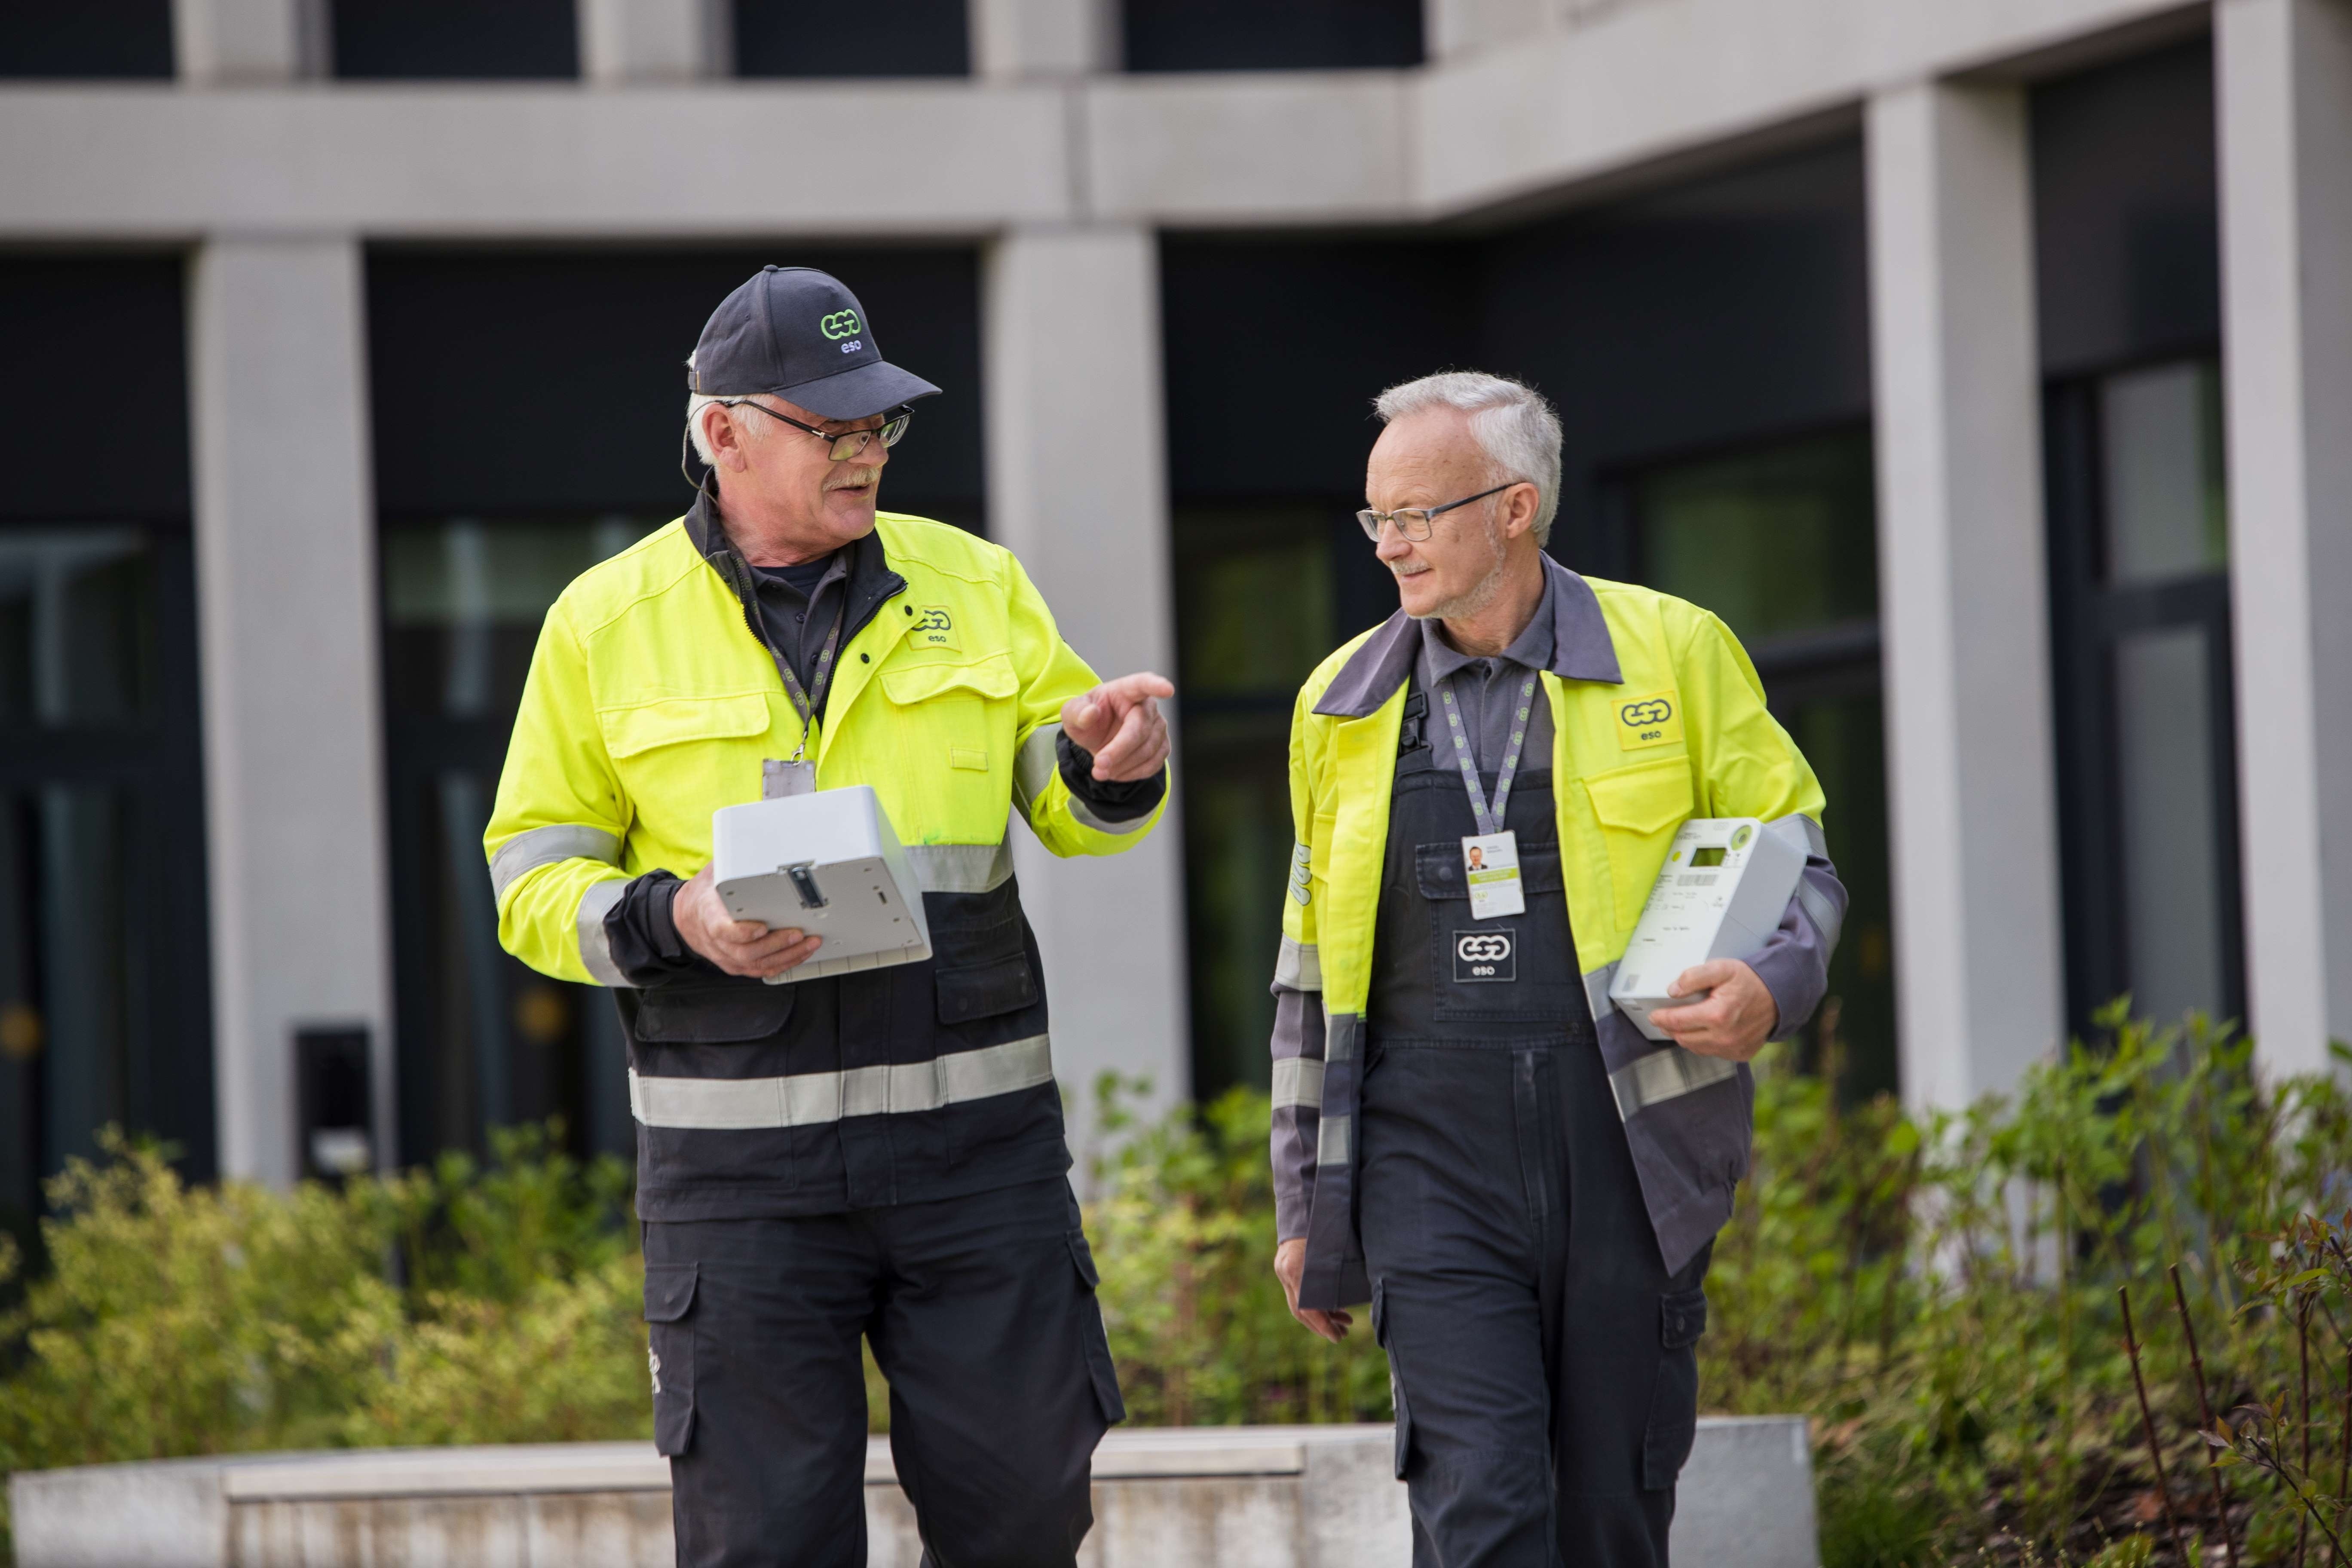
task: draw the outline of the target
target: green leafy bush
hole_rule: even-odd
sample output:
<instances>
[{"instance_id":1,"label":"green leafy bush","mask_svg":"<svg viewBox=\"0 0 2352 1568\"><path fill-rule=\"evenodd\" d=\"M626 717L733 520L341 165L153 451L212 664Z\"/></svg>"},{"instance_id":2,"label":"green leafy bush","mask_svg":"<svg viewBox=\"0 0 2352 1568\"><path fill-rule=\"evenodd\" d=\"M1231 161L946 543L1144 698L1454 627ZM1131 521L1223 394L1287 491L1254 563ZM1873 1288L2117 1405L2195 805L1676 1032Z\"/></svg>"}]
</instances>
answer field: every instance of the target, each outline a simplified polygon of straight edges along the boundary
<instances>
[{"instance_id":1,"label":"green leafy bush","mask_svg":"<svg viewBox=\"0 0 2352 1568\"><path fill-rule=\"evenodd\" d=\"M73 1162L48 1189L57 1216L44 1225L50 1266L0 1323L0 1470L224 1452L353 1445L551 1440L649 1435L638 1263L626 1217L627 1166L608 1158L584 1166L555 1152L544 1130L501 1132L489 1167L448 1155L429 1171L278 1194L245 1183L187 1188L156 1151L109 1135L106 1163Z\"/></svg>"},{"instance_id":2,"label":"green leafy bush","mask_svg":"<svg viewBox=\"0 0 2352 1568\"><path fill-rule=\"evenodd\" d=\"M1756 1169L1716 1250L1701 1384L1709 1409L1812 1417L1825 1568L1960 1563L2168 1564L2167 1505L2196 1555L2221 1538L2195 1384L2167 1269L2177 1262L2216 1413L2235 1411L2229 1528L2244 1563L2295 1561L2298 1510L2259 1444L2315 1496L2342 1462L2342 1422L2312 1421L2314 1460L2301 1464L2301 1358L2310 1351L2313 1411L2342 1411L2352 1347L2352 1258L2321 1258L2330 1231L2298 1217L2342 1206L2352 1163L2352 1103L2330 1079L2261 1084L2245 1041L2201 1029L2159 1035L2114 1015L2109 1043L2029 1073L2015 1095L1920 1124L1890 1101L1843 1107L1821 1079L1760 1064ZM648 1431L637 1256L623 1163L568 1160L542 1131L503 1133L486 1166L456 1156L399 1177L276 1194L238 1183L186 1189L157 1152L115 1141L104 1163L76 1163L52 1185L47 1270L0 1323L0 1469L285 1447L643 1437ZM1120 1108L1138 1085L1111 1079L1097 1089L1116 1152L1092 1162L1088 1222L1103 1279L1101 1299L1134 1420L1174 1424L1384 1419L1390 1412L1385 1362L1364 1331L1331 1347L1290 1320L1275 1280L1265 1096L1241 1091L1139 1127ZM2170 1488L2158 1493L2123 1340L2118 1287L2132 1291L2141 1362Z\"/></svg>"}]
</instances>

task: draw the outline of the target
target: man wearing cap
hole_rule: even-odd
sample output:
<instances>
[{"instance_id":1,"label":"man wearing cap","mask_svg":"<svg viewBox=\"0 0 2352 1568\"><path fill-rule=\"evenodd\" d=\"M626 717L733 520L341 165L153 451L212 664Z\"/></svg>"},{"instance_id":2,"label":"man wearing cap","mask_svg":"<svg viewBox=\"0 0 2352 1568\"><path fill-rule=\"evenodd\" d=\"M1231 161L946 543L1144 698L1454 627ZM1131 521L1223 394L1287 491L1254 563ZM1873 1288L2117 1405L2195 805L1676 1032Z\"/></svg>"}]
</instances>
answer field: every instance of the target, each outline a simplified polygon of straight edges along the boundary
<instances>
[{"instance_id":1,"label":"man wearing cap","mask_svg":"<svg viewBox=\"0 0 2352 1568\"><path fill-rule=\"evenodd\" d=\"M1139 843L1165 805L1168 681L1146 673L1102 683L1058 635L1045 604L1011 553L948 525L876 510L877 489L915 402L940 389L886 361L860 301L823 271L768 267L719 304L690 359L688 437L712 470L686 515L573 582L547 616L485 840L507 950L548 975L612 986L628 1037L656 1447L670 1458L679 1565L863 1563L866 1404L861 1337L889 1383L895 1464L937 1568L1071 1563L1087 1527L1090 1453L1122 1411L1073 1194L1039 958L1010 868L1008 809L1058 856L1114 854ZM712 812L721 805L861 784L875 789L921 889L933 957L885 968L826 960L818 938L731 920L711 884Z\"/></svg>"},{"instance_id":2,"label":"man wearing cap","mask_svg":"<svg viewBox=\"0 0 2352 1568\"><path fill-rule=\"evenodd\" d=\"M1301 1321L1333 1341L1351 1331L1350 1304L1366 1301L1393 1377L1397 1476L1409 1486L1416 1568L1662 1568L1678 1475L1694 1438L1708 1253L1749 1157L1752 1056L1802 1024L1821 999L1846 900L1821 837L1822 791L1728 628L1700 607L1641 587L1578 576L1542 552L1559 492L1561 426L1538 393L1504 377L1453 371L1384 392L1360 521L1400 588L1400 611L1326 658L1299 693L1292 728L1291 784L1297 841L1275 983L1272 1153L1279 1240L1274 1266ZM1689 817L1755 817L1807 854L1803 879L1762 949L1661 978L1685 1002L1654 1015L1673 1039L1649 1040L1609 999L1611 982L1680 825Z\"/></svg>"}]
</instances>

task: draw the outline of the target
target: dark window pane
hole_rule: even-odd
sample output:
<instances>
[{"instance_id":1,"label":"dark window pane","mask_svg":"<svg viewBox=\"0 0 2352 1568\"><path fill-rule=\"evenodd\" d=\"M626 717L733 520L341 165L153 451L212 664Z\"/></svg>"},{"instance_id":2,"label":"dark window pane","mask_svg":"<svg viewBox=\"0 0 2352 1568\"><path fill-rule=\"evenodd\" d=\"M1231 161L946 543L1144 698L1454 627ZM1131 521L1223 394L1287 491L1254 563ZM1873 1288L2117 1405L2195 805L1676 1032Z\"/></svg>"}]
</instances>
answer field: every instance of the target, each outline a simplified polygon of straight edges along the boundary
<instances>
[{"instance_id":1,"label":"dark window pane","mask_svg":"<svg viewBox=\"0 0 2352 1568\"><path fill-rule=\"evenodd\" d=\"M444 1148L480 1148L488 1128L563 1116L576 1146L626 1152L631 1138L620 1037L610 1001L591 988L546 980L502 952L480 845L527 670L545 614L570 580L660 526L663 518L614 513L594 518L393 520L383 532L388 721L391 725L396 936L402 991L406 1157L422 1159Z\"/></svg>"},{"instance_id":2,"label":"dark window pane","mask_svg":"<svg viewBox=\"0 0 2352 1568\"><path fill-rule=\"evenodd\" d=\"M1174 531L1185 747L1181 754L1195 1094L1205 1100L1237 1081L1266 1086L1273 1004L1267 986L1280 931L1282 881L1295 838L1287 795L1288 720L1296 690L1337 642L1335 523L1345 503L1179 506Z\"/></svg>"},{"instance_id":3,"label":"dark window pane","mask_svg":"<svg viewBox=\"0 0 2352 1568\"><path fill-rule=\"evenodd\" d=\"M967 0L903 0L851 13L785 0L733 0L735 74L747 78L846 78L969 76L971 66Z\"/></svg>"},{"instance_id":4,"label":"dark window pane","mask_svg":"<svg viewBox=\"0 0 2352 1568\"><path fill-rule=\"evenodd\" d=\"M1841 945L1833 955L1825 1001L1800 1038L1800 1060L1832 1077L1850 1100L1896 1089L1896 1045L1882 701L1876 628L1873 448L1867 430L1851 430L1649 468L1632 480L1635 554L1642 582L1717 613L1740 638L1759 668L1771 707L1817 774L1826 803L1823 827L1850 901Z\"/></svg>"},{"instance_id":5,"label":"dark window pane","mask_svg":"<svg viewBox=\"0 0 2352 1568\"><path fill-rule=\"evenodd\" d=\"M82 519L109 521L184 520L190 510L190 486L183 263L178 257L54 256L0 258L0 520L50 525ZM140 447L136 461L87 461L92 437L92 410L106 406L135 411Z\"/></svg>"},{"instance_id":6,"label":"dark window pane","mask_svg":"<svg viewBox=\"0 0 2352 1568\"><path fill-rule=\"evenodd\" d=\"M1867 434L1856 432L1650 470L1638 483L1641 574L1645 584L1698 604L1720 616L1744 641L1759 644L1875 616L1876 607L1872 448Z\"/></svg>"},{"instance_id":7,"label":"dark window pane","mask_svg":"<svg viewBox=\"0 0 2352 1568\"><path fill-rule=\"evenodd\" d=\"M1408 67L1423 59L1422 0L1123 0L1125 64L1129 71L1192 71Z\"/></svg>"},{"instance_id":8,"label":"dark window pane","mask_svg":"<svg viewBox=\"0 0 2352 1568\"><path fill-rule=\"evenodd\" d=\"M2044 374L2078 374L2214 343L2221 331L2216 117L2211 40L2200 39L2041 84L2030 95L2039 352Z\"/></svg>"},{"instance_id":9,"label":"dark window pane","mask_svg":"<svg viewBox=\"0 0 2352 1568\"><path fill-rule=\"evenodd\" d=\"M889 454L879 504L975 527L982 507L978 262L970 248L821 248L793 242L753 249L696 253L464 254L376 251L369 258L370 349L380 505L385 513L408 516L682 513L692 496L678 469L687 398L685 361L718 302L764 264L809 265L835 272L860 297L885 355L945 390L919 405L906 439ZM520 397L496 366L530 366L534 385L562 389L560 395Z\"/></svg>"},{"instance_id":10,"label":"dark window pane","mask_svg":"<svg viewBox=\"0 0 2352 1568\"><path fill-rule=\"evenodd\" d=\"M2122 374L2105 379L2100 395L2103 488L2106 502L2106 574L2114 584L2150 583L2227 569L2228 527L2220 366L2213 361L2193 361Z\"/></svg>"},{"instance_id":11,"label":"dark window pane","mask_svg":"<svg viewBox=\"0 0 2352 1568\"><path fill-rule=\"evenodd\" d=\"M138 717L151 703L154 681L155 578L147 538L137 529L89 527L70 530L0 531L0 725L66 726L118 723Z\"/></svg>"},{"instance_id":12,"label":"dark window pane","mask_svg":"<svg viewBox=\"0 0 2352 1568\"><path fill-rule=\"evenodd\" d=\"M335 72L339 77L359 79L571 79L579 76L575 0L332 0L332 40Z\"/></svg>"},{"instance_id":13,"label":"dark window pane","mask_svg":"<svg viewBox=\"0 0 2352 1568\"><path fill-rule=\"evenodd\" d=\"M0 79L48 78L172 78L174 67L170 0L0 0Z\"/></svg>"}]
</instances>

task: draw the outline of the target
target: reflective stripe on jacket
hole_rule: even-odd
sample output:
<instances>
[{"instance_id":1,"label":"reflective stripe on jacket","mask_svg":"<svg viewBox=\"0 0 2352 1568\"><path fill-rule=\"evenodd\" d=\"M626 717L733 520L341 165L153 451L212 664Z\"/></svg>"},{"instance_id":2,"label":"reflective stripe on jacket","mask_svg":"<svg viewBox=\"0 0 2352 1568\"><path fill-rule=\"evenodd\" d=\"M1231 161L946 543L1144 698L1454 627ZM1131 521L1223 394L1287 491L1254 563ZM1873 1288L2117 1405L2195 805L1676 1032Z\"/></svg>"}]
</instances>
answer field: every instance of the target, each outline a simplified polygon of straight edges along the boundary
<instances>
[{"instance_id":1,"label":"reflective stripe on jacket","mask_svg":"<svg viewBox=\"0 0 2352 1568\"><path fill-rule=\"evenodd\" d=\"M1677 1269L1722 1226L1748 1159L1753 1081L1747 1068L1648 1040L1607 999L1607 991L1677 827L1689 816L1757 816L1806 839L1809 868L1774 950L1752 962L1781 1005L1782 1032L1795 1028L1819 1002L1845 902L1821 837L1822 789L1798 748L1767 710L1761 683L1736 638L1716 616L1662 593L1579 576L1546 560L1557 625L1554 660L1540 679L1554 720L1553 791L1574 954L1665 1268ZM1309 1242L1302 1305L1327 1308L1366 1299L1352 1210L1353 1124L1393 772L1416 636L1402 613L1328 658L1299 692L1289 750L1296 837L1278 963L1273 1143L1281 1234Z\"/></svg>"},{"instance_id":2,"label":"reflective stripe on jacket","mask_svg":"<svg viewBox=\"0 0 2352 1568\"><path fill-rule=\"evenodd\" d=\"M1012 553L951 526L882 512L860 569L880 605L845 628L830 694L806 743L819 789L871 784L907 849L934 935L932 961L767 986L701 967L620 995L630 1033L631 1100L641 1126L641 1207L648 1217L737 1217L916 1200L1056 1173L1066 1167L1034 942L1020 908L1005 835L1013 808L1057 856L1112 854L1139 843L1165 805L1129 821L1106 821L1071 791L1056 761L1060 706L1097 684L1095 673L1060 637L1045 604ZM714 809L762 798L764 762L796 755L803 724L737 593L697 540L710 525L700 509L577 578L546 616L486 837L504 947L541 973L621 988L631 984L607 942L606 919L634 879L659 870L688 879L709 860Z\"/></svg>"}]
</instances>

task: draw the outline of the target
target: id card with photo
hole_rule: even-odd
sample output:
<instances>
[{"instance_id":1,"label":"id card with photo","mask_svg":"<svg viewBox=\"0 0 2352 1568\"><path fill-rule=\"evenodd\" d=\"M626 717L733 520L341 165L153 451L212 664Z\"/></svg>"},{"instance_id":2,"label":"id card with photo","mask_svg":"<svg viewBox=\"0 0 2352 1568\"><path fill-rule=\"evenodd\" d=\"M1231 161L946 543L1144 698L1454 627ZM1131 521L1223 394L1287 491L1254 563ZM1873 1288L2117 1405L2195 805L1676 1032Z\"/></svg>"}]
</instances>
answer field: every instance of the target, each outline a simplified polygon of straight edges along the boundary
<instances>
[{"instance_id":1,"label":"id card with photo","mask_svg":"<svg viewBox=\"0 0 2352 1568\"><path fill-rule=\"evenodd\" d=\"M1462 840L1473 921L1524 913L1525 905L1514 832L1508 830L1494 834L1465 837Z\"/></svg>"}]
</instances>

